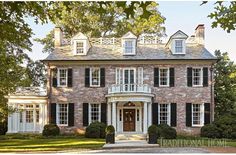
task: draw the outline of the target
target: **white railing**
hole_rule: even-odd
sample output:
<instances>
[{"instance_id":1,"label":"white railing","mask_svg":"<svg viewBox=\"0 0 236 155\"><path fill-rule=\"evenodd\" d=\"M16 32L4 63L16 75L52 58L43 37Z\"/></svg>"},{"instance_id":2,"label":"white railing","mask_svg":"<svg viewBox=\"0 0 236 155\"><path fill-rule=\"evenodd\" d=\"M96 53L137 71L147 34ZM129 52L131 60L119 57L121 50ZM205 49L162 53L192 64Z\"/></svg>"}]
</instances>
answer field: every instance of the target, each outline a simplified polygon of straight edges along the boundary
<instances>
[{"instance_id":1,"label":"white railing","mask_svg":"<svg viewBox=\"0 0 236 155\"><path fill-rule=\"evenodd\" d=\"M150 89L149 85L145 84L114 84L108 87L108 94L119 93L127 93L125 92L129 93L131 92L146 93L151 93L151 87Z\"/></svg>"}]
</instances>

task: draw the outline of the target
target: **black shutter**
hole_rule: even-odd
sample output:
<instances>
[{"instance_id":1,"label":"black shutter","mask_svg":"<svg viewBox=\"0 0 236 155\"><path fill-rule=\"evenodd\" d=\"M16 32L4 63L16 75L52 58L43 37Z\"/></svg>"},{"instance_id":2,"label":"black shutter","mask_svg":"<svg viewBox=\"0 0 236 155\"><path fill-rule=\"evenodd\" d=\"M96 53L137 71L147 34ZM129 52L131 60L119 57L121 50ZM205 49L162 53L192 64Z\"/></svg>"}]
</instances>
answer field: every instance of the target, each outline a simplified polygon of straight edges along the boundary
<instances>
[{"instance_id":1,"label":"black shutter","mask_svg":"<svg viewBox=\"0 0 236 155\"><path fill-rule=\"evenodd\" d=\"M152 103L152 124L157 125L158 125L158 103Z\"/></svg>"},{"instance_id":2,"label":"black shutter","mask_svg":"<svg viewBox=\"0 0 236 155\"><path fill-rule=\"evenodd\" d=\"M154 68L154 87L159 87L159 68Z\"/></svg>"},{"instance_id":3,"label":"black shutter","mask_svg":"<svg viewBox=\"0 0 236 155\"><path fill-rule=\"evenodd\" d=\"M210 124L210 103L205 103L204 106L204 124Z\"/></svg>"},{"instance_id":4,"label":"black shutter","mask_svg":"<svg viewBox=\"0 0 236 155\"><path fill-rule=\"evenodd\" d=\"M177 104L175 103L171 103L171 126L174 127L176 126L176 121L177 117L176 112L177 108L176 110L177 107Z\"/></svg>"},{"instance_id":5,"label":"black shutter","mask_svg":"<svg viewBox=\"0 0 236 155\"><path fill-rule=\"evenodd\" d=\"M203 87L207 87L208 85L208 69L209 68L205 67L203 69Z\"/></svg>"},{"instance_id":6,"label":"black shutter","mask_svg":"<svg viewBox=\"0 0 236 155\"><path fill-rule=\"evenodd\" d=\"M74 103L69 103L68 117L68 126L74 126Z\"/></svg>"},{"instance_id":7,"label":"black shutter","mask_svg":"<svg viewBox=\"0 0 236 155\"><path fill-rule=\"evenodd\" d=\"M67 85L68 87L72 87L73 81L73 71L70 67L68 70L68 74Z\"/></svg>"},{"instance_id":8,"label":"black shutter","mask_svg":"<svg viewBox=\"0 0 236 155\"><path fill-rule=\"evenodd\" d=\"M101 87L105 87L105 68L101 68L100 71L100 85Z\"/></svg>"},{"instance_id":9,"label":"black shutter","mask_svg":"<svg viewBox=\"0 0 236 155\"><path fill-rule=\"evenodd\" d=\"M85 71L85 87L90 87L90 68L86 68Z\"/></svg>"},{"instance_id":10,"label":"black shutter","mask_svg":"<svg viewBox=\"0 0 236 155\"><path fill-rule=\"evenodd\" d=\"M107 124L107 104L105 103L101 103L101 122L102 122L106 124Z\"/></svg>"},{"instance_id":11,"label":"black shutter","mask_svg":"<svg viewBox=\"0 0 236 155\"><path fill-rule=\"evenodd\" d=\"M51 103L50 106L50 122L49 120L50 124L56 124L56 103Z\"/></svg>"},{"instance_id":12,"label":"black shutter","mask_svg":"<svg viewBox=\"0 0 236 155\"><path fill-rule=\"evenodd\" d=\"M174 68L170 68L169 79L170 83L170 87L174 87L175 83L175 72Z\"/></svg>"},{"instance_id":13,"label":"black shutter","mask_svg":"<svg viewBox=\"0 0 236 155\"><path fill-rule=\"evenodd\" d=\"M190 67L188 68L187 69L187 85L188 87L192 87L192 68Z\"/></svg>"},{"instance_id":14,"label":"black shutter","mask_svg":"<svg viewBox=\"0 0 236 155\"><path fill-rule=\"evenodd\" d=\"M88 107L88 103L83 103L83 126L88 126L88 122L89 124L88 119L88 113L89 115L88 110L89 110Z\"/></svg>"},{"instance_id":15,"label":"black shutter","mask_svg":"<svg viewBox=\"0 0 236 155\"><path fill-rule=\"evenodd\" d=\"M57 87L57 68L53 68L52 71L52 85L53 87Z\"/></svg>"},{"instance_id":16,"label":"black shutter","mask_svg":"<svg viewBox=\"0 0 236 155\"><path fill-rule=\"evenodd\" d=\"M191 127L192 125L192 103L186 103L186 125L187 127Z\"/></svg>"}]
</instances>

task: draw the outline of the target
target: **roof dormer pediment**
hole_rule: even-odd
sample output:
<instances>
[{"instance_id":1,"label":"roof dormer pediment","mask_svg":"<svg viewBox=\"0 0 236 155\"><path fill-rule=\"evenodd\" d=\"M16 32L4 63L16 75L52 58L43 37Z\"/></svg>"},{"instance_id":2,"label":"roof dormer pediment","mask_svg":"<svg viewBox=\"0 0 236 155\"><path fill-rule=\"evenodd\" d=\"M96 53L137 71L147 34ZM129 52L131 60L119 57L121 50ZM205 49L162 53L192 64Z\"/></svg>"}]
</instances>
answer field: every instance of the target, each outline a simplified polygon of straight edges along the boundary
<instances>
[{"instance_id":1,"label":"roof dormer pediment","mask_svg":"<svg viewBox=\"0 0 236 155\"><path fill-rule=\"evenodd\" d=\"M122 36L122 39L137 39L137 35L136 37L132 32L129 31L129 32Z\"/></svg>"},{"instance_id":2,"label":"roof dormer pediment","mask_svg":"<svg viewBox=\"0 0 236 155\"><path fill-rule=\"evenodd\" d=\"M78 40L76 39L81 40L87 40L89 38L87 36L80 32L78 33L72 37L72 40Z\"/></svg>"}]
</instances>

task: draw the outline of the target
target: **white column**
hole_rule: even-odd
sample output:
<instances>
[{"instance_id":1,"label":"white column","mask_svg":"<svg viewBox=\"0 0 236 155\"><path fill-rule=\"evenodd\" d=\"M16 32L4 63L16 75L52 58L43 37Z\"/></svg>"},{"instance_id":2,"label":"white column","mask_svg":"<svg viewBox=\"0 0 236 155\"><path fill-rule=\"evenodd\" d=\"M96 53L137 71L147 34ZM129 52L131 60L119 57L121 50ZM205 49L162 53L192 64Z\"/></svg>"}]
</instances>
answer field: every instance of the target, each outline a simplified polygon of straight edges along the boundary
<instances>
[{"instance_id":1,"label":"white column","mask_svg":"<svg viewBox=\"0 0 236 155\"><path fill-rule=\"evenodd\" d=\"M33 130L35 133L36 129L36 104L34 104L33 107Z\"/></svg>"},{"instance_id":2,"label":"white column","mask_svg":"<svg viewBox=\"0 0 236 155\"><path fill-rule=\"evenodd\" d=\"M43 119L44 121L44 108L43 104L40 104L39 107L39 131L40 133L43 129L44 125Z\"/></svg>"},{"instance_id":3,"label":"white column","mask_svg":"<svg viewBox=\"0 0 236 155\"><path fill-rule=\"evenodd\" d=\"M143 121L143 133L146 134L147 132L147 118L148 120L147 115L147 110L148 110L147 106L147 102L144 102L144 107L143 114L144 112Z\"/></svg>"},{"instance_id":4,"label":"white column","mask_svg":"<svg viewBox=\"0 0 236 155\"><path fill-rule=\"evenodd\" d=\"M18 132L18 125L17 120L18 122L17 113L18 112L14 112L12 116L14 117L12 117L13 121L13 129L14 133ZM14 107L15 110L17 108L17 104L14 104L13 108Z\"/></svg>"},{"instance_id":5,"label":"white column","mask_svg":"<svg viewBox=\"0 0 236 155\"><path fill-rule=\"evenodd\" d=\"M117 131L116 124L116 102L112 102L112 125L114 126L115 130L116 131Z\"/></svg>"},{"instance_id":6,"label":"white column","mask_svg":"<svg viewBox=\"0 0 236 155\"><path fill-rule=\"evenodd\" d=\"M8 114L8 131L6 132L11 133L12 133L13 125L12 120L13 114Z\"/></svg>"},{"instance_id":7,"label":"white column","mask_svg":"<svg viewBox=\"0 0 236 155\"><path fill-rule=\"evenodd\" d=\"M150 101L148 104L148 127L152 125L152 104Z\"/></svg>"},{"instance_id":8,"label":"white column","mask_svg":"<svg viewBox=\"0 0 236 155\"><path fill-rule=\"evenodd\" d=\"M107 105L107 124L110 125L111 125L111 109L112 111L111 107L111 103L108 102Z\"/></svg>"},{"instance_id":9,"label":"white column","mask_svg":"<svg viewBox=\"0 0 236 155\"><path fill-rule=\"evenodd\" d=\"M27 105L23 104L22 118L23 130L24 133L26 129L26 106Z\"/></svg>"}]
</instances>

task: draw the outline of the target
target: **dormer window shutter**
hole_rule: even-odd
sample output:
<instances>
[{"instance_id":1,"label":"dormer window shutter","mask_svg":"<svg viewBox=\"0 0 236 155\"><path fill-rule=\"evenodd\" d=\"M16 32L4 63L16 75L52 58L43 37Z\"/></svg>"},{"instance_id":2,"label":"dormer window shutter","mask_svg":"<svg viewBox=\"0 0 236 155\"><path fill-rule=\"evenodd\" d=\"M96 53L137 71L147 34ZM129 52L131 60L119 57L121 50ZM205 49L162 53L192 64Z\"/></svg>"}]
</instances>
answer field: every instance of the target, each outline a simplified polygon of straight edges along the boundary
<instances>
[{"instance_id":1,"label":"dormer window shutter","mask_svg":"<svg viewBox=\"0 0 236 155\"><path fill-rule=\"evenodd\" d=\"M205 67L203 69L203 87L207 87L208 85L208 69L209 68Z\"/></svg>"},{"instance_id":2,"label":"dormer window shutter","mask_svg":"<svg viewBox=\"0 0 236 155\"><path fill-rule=\"evenodd\" d=\"M86 68L85 71L85 87L90 87L90 68Z\"/></svg>"},{"instance_id":3,"label":"dormer window shutter","mask_svg":"<svg viewBox=\"0 0 236 155\"><path fill-rule=\"evenodd\" d=\"M101 79L100 83L100 87L105 87L105 68L101 68L100 71L100 81Z\"/></svg>"},{"instance_id":4,"label":"dormer window shutter","mask_svg":"<svg viewBox=\"0 0 236 155\"><path fill-rule=\"evenodd\" d=\"M73 72L72 68L69 68L67 74L68 74L67 85L68 87L72 87L73 81Z\"/></svg>"},{"instance_id":5,"label":"dormer window shutter","mask_svg":"<svg viewBox=\"0 0 236 155\"><path fill-rule=\"evenodd\" d=\"M175 69L174 68L170 68L170 73L169 71L170 76L169 74L169 80L170 84L169 85L170 87L174 87L175 83Z\"/></svg>"},{"instance_id":6,"label":"dormer window shutter","mask_svg":"<svg viewBox=\"0 0 236 155\"><path fill-rule=\"evenodd\" d=\"M53 87L57 87L57 68L53 68L52 71L52 85Z\"/></svg>"},{"instance_id":7,"label":"dormer window shutter","mask_svg":"<svg viewBox=\"0 0 236 155\"><path fill-rule=\"evenodd\" d=\"M193 68L189 67L187 69L187 85L188 87L192 87L192 69Z\"/></svg>"}]
</instances>

